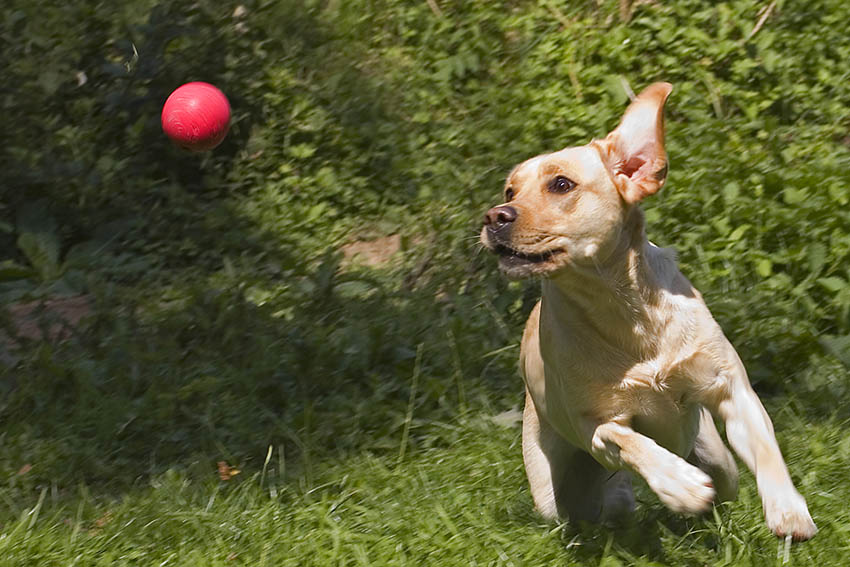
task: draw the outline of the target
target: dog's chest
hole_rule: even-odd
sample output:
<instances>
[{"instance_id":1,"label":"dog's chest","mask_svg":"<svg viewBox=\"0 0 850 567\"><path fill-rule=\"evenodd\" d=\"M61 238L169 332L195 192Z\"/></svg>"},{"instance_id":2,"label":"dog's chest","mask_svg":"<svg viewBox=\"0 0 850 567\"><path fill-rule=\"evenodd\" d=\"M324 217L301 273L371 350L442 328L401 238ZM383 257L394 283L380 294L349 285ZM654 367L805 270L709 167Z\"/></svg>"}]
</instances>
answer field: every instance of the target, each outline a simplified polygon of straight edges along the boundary
<instances>
[{"instance_id":1,"label":"dog's chest","mask_svg":"<svg viewBox=\"0 0 850 567\"><path fill-rule=\"evenodd\" d=\"M559 351L542 352L546 368L546 383L547 395L554 394L571 406L578 406L583 414L592 415L604 420L619 416L673 416L689 405L688 390L691 383L687 371L687 355L680 360L670 357L660 357L643 360L635 360L621 353L600 353L597 359L591 353L577 349L563 348Z\"/></svg>"},{"instance_id":2,"label":"dog's chest","mask_svg":"<svg viewBox=\"0 0 850 567\"><path fill-rule=\"evenodd\" d=\"M680 454L689 450L695 431L698 409L692 398L694 362L701 357L695 350L684 348L672 350L659 349L660 355L639 360L610 345L589 344L581 341L564 341L562 332L549 337L543 327L540 338L540 350L543 371L527 382L535 402L541 400L547 419L566 437L575 439L581 422L590 424L619 419L627 421L638 431L652 438L670 450Z\"/></svg>"}]
</instances>

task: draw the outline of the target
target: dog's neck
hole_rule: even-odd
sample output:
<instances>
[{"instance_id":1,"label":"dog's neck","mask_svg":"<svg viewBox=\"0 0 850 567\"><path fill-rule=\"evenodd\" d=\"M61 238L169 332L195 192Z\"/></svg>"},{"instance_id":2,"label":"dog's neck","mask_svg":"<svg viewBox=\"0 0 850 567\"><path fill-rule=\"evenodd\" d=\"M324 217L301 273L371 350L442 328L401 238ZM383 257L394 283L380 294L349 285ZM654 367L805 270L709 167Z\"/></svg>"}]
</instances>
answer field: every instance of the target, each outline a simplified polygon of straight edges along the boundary
<instances>
[{"instance_id":1,"label":"dog's neck","mask_svg":"<svg viewBox=\"0 0 850 567\"><path fill-rule=\"evenodd\" d=\"M636 205L627 213L621 237L616 248L608 257L591 265L569 267L543 282L543 304L552 303L552 313L561 319L563 324L596 333L608 343L639 357L651 356L657 347L657 340L667 320L666 311L657 308L662 296L657 263L673 261L667 252L656 248L648 242L645 234L643 213Z\"/></svg>"}]
</instances>

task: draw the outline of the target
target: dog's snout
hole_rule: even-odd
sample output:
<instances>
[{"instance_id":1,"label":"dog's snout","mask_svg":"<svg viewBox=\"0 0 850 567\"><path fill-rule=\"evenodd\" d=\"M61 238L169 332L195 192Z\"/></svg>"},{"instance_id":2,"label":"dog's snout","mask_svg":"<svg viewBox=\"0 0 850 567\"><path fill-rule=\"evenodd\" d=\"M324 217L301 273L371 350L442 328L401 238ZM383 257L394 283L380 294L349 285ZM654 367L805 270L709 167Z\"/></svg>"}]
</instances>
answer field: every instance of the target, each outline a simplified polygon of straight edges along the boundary
<instances>
[{"instance_id":1,"label":"dog's snout","mask_svg":"<svg viewBox=\"0 0 850 567\"><path fill-rule=\"evenodd\" d=\"M516 209L507 205L501 205L492 208L485 214L483 224L494 230L497 230L515 221L518 215Z\"/></svg>"}]
</instances>

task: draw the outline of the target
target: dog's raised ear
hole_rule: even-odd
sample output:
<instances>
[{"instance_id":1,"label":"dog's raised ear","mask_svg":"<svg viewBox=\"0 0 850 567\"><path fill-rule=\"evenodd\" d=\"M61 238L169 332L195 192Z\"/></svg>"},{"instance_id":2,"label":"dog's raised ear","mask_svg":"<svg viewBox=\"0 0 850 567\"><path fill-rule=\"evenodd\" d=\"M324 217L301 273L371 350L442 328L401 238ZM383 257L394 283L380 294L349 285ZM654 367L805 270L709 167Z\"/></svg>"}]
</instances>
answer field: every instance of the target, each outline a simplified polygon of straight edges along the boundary
<instances>
[{"instance_id":1,"label":"dog's raised ear","mask_svg":"<svg viewBox=\"0 0 850 567\"><path fill-rule=\"evenodd\" d=\"M618 127L603 140L596 142L622 196L628 203L635 203L647 196L655 193L663 186L667 175L667 161L664 146L664 121L663 114L664 104L673 87L669 83L659 82L651 85L642 91L633 101L625 112Z\"/></svg>"}]
</instances>

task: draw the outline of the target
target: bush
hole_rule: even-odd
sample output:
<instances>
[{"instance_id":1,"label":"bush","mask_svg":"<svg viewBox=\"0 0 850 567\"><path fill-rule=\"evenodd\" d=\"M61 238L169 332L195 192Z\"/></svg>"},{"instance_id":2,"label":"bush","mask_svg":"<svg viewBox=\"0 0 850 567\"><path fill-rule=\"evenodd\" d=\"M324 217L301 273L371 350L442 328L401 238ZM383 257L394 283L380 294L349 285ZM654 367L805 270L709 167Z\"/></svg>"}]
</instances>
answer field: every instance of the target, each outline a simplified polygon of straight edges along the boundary
<instances>
[{"instance_id":1,"label":"bush","mask_svg":"<svg viewBox=\"0 0 850 567\"><path fill-rule=\"evenodd\" d=\"M354 446L353 429L380 434L402 423L419 346L423 381L414 396L437 419L495 399L513 400L519 385L514 370L519 329L536 295L535 283L504 283L475 241L481 213L497 201L504 175L523 158L602 136L615 126L632 90L661 79L676 86L668 105L669 182L661 194L645 203L652 240L679 250L682 268L702 292L763 391L809 388L813 409L848 391L848 373L829 356L846 360L850 333L848 83L850 5L834 0L777 4L758 27L765 6L755 1L637 3L624 15L616 3L448 2L159 2L146 0L126 6L79 0L63 4L10 0L0 11L0 60L5 141L0 150L4 297L9 301L84 291L99 301L93 324L70 345L33 345L22 353L17 373L25 376L0 414L6 426L28 414L45 434L97 439L92 446L131 466L140 456L179 457L188 445L210 454L229 444L248 454L269 442L301 447L299 435L316 413L348 411L357 418L312 433L329 445ZM216 152L196 157L171 147L159 129L159 110L170 91L191 79L211 81L228 93L235 113L231 134ZM379 267L342 261L341 245L398 233L401 251ZM63 263L81 246L89 252L76 267L78 276L58 285L72 267ZM21 212L46 207L29 225ZM39 248L25 234L47 234ZM53 263L37 260L46 249Z\"/></svg>"}]
</instances>

